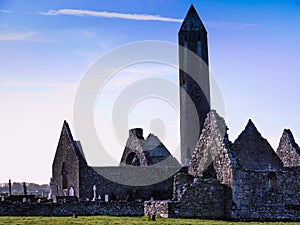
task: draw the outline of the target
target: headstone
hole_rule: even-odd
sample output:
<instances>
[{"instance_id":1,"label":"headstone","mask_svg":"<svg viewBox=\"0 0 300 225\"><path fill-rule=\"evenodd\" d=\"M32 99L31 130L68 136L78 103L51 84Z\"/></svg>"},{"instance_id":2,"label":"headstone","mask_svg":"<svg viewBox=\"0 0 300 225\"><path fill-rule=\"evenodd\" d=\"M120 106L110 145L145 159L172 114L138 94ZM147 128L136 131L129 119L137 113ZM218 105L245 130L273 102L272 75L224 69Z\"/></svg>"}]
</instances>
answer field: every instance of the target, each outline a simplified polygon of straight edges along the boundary
<instances>
[{"instance_id":1,"label":"headstone","mask_svg":"<svg viewBox=\"0 0 300 225\"><path fill-rule=\"evenodd\" d=\"M25 182L23 182L23 195L27 195L27 187Z\"/></svg>"},{"instance_id":2,"label":"headstone","mask_svg":"<svg viewBox=\"0 0 300 225\"><path fill-rule=\"evenodd\" d=\"M96 185L94 185L93 188L93 197L92 201L96 201Z\"/></svg>"},{"instance_id":3,"label":"headstone","mask_svg":"<svg viewBox=\"0 0 300 225\"><path fill-rule=\"evenodd\" d=\"M74 186L70 186L69 190L68 191L68 196L74 196L75 195L75 191L73 187Z\"/></svg>"},{"instance_id":4,"label":"headstone","mask_svg":"<svg viewBox=\"0 0 300 225\"><path fill-rule=\"evenodd\" d=\"M99 201L101 201L101 195L99 195L98 198Z\"/></svg>"},{"instance_id":5,"label":"headstone","mask_svg":"<svg viewBox=\"0 0 300 225\"><path fill-rule=\"evenodd\" d=\"M109 196L107 195L105 195L105 202L108 202L109 200Z\"/></svg>"},{"instance_id":6,"label":"headstone","mask_svg":"<svg viewBox=\"0 0 300 225\"><path fill-rule=\"evenodd\" d=\"M12 191L11 180L9 178L9 195L12 195Z\"/></svg>"},{"instance_id":7,"label":"headstone","mask_svg":"<svg viewBox=\"0 0 300 225\"><path fill-rule=\"evenodd\" d=\"M50 179L49 189L50 189L48 197L49 200L54 200L55 197L54 192L53 186L54 186L53 178Z\"/></svg>"},{"instance_id":8,"label":"headstone","mask_svg":"<svg viewBox=\"0 0 300 225\"><path fill-rule=\"evenodd\" d=\"M151 215L151 221L156 221L156 215Z\"/></svg>"}]
</instances>

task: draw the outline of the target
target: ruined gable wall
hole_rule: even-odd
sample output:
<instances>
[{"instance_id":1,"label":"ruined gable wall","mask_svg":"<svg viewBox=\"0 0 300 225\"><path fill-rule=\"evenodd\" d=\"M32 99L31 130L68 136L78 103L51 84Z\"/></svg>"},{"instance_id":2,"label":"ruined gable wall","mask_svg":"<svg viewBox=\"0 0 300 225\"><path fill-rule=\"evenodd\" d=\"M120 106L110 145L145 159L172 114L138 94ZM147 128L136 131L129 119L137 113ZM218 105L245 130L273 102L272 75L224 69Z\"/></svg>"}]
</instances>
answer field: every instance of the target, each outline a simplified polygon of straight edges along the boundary
<instances>
[{"instance_id":1,"label":"ruined gable wall","mask_svg":"<svg viewBox=\"0 0 300 225\"><path fill-rule=\"evenodd\" d=\"M67 173L67 185L68 187L73 186L75 190L75 196L79 197L79 161L77 157L73 143L70 136L68 134L67 130L63 128L61 135L56 152L52 167L52 173L54 184L54 189L55 195L59 196L63 196L64 195L63 191L62 182L63 178L62 173L62 168L63 162L65 162Z\"/></svg>"},{"instance_id":2,"label":"ruined gable wall","mask_svg":"<svg viewBox=\"0 0 300 225\"><path fill-rule=\"evenodd\" d=\"M289 130L284 130L283 134L280 140L279 146L277 150L277 153L283 163L285 167L293 167L300 166L300 149L298 145L295 141L292 132Z\"/></svg>"},{"instance_id":3,"label":"ruined gable wall","mask_svg":"<svg viewBox=\"0 0 300 225\"><path fill-rule=\"evenodd\" d=\"M189 165L188 170L189 174L195 177L201 177L205 169L212 163L216 172L218 180L223 184L230 186L232 181L232 171L237 165L236 161L230 150L230 143L227 137L226 130L226 125L224 119L219 116L215 111L211 111L208 115L200 138L198 142Z\"/></svg>"},{"instance_id":4,"label":"ruined gable wall","mask_svg":"<svg viewBox=\"0 0 300 225\"><path fill-rule=\"evenodd\" d=\"M145 141L143 135L143 130L140 128L137 128L129 130L129 136L120 162L120 166L126 166L127 164L126 160L127 160L129 155L131 154L135 154L138 158L139 160L140 166L147 166L147 160L143 152L143 146Z\"/></svg>"},{"instance_id":5,"label":"ruined gable wall","mask_svg":"<svg viewBox=\"0 0 300 225\"><path fill-rule=\"evenodd\" d=\"M268 171L252 171L239 169L235 170L232 188L232 197L233 203L232 202L233 218L240 219L270 220L287 219L293 220L294 219L300 219L300 171L299 168L293 170L276 172ZM276 174L275 179L271 177L273 181L270 180L270 174Z\"/></svg>"},{"instance_id":6,"label":"ruined gable wall","mask_svg":"<svg viewBox=\"0 0 300 225\"><path fill-rule=\"evenodd\" d=\"M232 150L239 162L239 164L242 168L250 170L265 170L271 168L271 169L282 170L283 168L283 164L280 159L271 146L268 141L264 138L262 136L255 126L251 120L249 120L245 128L235 141L232 146Z\"/></svg>"}]
</instances>

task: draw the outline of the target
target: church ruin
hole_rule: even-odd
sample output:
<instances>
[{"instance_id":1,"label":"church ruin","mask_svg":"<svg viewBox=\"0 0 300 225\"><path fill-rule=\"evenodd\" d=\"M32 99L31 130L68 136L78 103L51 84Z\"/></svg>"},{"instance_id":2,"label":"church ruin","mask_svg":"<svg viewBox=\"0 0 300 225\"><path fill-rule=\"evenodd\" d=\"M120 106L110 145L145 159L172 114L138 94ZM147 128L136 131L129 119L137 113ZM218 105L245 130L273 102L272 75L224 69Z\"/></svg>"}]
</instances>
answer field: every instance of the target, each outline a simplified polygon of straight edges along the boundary
<instances>
[{"instance_id":1,"label":"church ruin","mask_svg":"<svg viewBox=\"0 0 300 225\"><path fill-rule=\"evenodd\" d=\"M100 195L99 199L134 201L144 201L144 214L166 217L206 218L252 220L300 220L300 148L296 143L290 130L284 130L279 146L276 153L259 132L250 119L245 129L233 143L229 139L227 132L227 126L223 118L215 111L211 110L209 81L207 32L193 5L189 10L178 33L179 45L191 51L203 60L206 65L193 65L184 50L179 50L180 68L179 74L180 94L180 127L181 149L181 166L155 135L150 134L145 140L142 129L137 128L130 130L128 140L118 167L90 167L87 163L80 142L74 140L70 128L65 120L53 163L53 187L55 196L74 196L83 201ZM110 173L125 179L133 179L138 173L133 168L142 168L153 174L162 174L170 170L177 172L165 180L146 186L130 186L112 181L100 174ZM186 71L191 71L199 75L196 82ZM191 104L196 106L196 115L190 109ZM161 165L168 158L168 164Z\"/></svg>"}]
</instances>

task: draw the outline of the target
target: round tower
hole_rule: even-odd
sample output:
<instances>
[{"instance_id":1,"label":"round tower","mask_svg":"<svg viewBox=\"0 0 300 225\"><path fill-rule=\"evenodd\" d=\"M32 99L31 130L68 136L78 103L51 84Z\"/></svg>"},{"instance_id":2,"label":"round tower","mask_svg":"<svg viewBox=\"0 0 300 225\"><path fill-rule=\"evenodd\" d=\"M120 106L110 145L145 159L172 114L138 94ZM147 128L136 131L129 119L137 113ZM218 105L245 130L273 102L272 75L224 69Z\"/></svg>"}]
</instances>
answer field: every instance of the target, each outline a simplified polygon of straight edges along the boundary
<instances>
[{"instance_id":1,"label":"round tower","mask_svg":"<svg viewBox=\"0 0 300 225\"><path fill-rule=\"evenodd\" d=\"M180 97L180 126L181 148L181 163L184 165L188 163L195 148L198 139L202 130L206 116L210 110L210 87L209 82L208 55L207 32L200 18L193 5L192 4L182 24L178 34L178 44L184 48L179 48L179 69ZM195 63L195 61L191 55L192 52L202 59L202 63Z\"/></svg>"}]
</instances>

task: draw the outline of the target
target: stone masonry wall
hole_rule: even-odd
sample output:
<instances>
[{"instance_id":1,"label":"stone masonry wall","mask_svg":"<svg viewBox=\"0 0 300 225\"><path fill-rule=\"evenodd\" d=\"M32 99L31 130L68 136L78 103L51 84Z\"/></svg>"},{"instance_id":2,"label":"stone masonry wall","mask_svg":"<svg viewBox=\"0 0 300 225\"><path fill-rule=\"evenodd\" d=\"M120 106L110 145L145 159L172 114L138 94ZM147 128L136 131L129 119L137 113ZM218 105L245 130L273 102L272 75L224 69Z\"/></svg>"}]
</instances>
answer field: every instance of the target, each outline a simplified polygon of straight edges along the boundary
<instances>
[{"instance_id":1,"label":"stone masonry wall","mask_svg":"<svg viewBox=\"0 0 300 225\"><path fill-rule=\"evenodd\" d=\"M205 180L199 179L193 183L186 186L181 198L180 201L149 201L145 202L145 210L144 215L158 215L164 217L172 217L195 218L205 218L216 219L225 218L225 208L226 186L221 184L216 180Z\"/></svg>"},{"instance_id":2,"label":"stone masonry wall","mask_svg":"<svg viewBox=\"0 0 300 225\"><path fill-rule=\"evenodd\" d=\"M90 202L68 203L61 204L49 203L16 203L0 202L0 216L71 216L75 214L79 216L100 215L119 216L142 216L144 211L144 203L134 202Z\"/></svg>"},{"instance_id":3,"label":"stone masonry wall","mask_svg":"<svg viewBox=\"0 0 300 225\"><path fill-rule=\"evenodd\" d=\"M269 220L300 220L300 168L296 168L288 171L274 172L276 171L256 171L236 170L234 176L232 191L232 197L233 201L232 206L233 214L233 218L238 219Z\"/></svg>"},{"instance_id":4,"label":"stone masonry wall","mask_svg":"<svg viewBox=\"0 0 300 225\"><path fill-rule=\"evenodd\" d=\"M179 214L181 217L196 218L208 218L215 219L224 217L225 190L225 186L220 184L218 180L204 180L200 179L186 187L179 204Z\"/></svg>"},{"instance_id":5,"label":"stone masonry wall","mask_svg":"<svg viewBox=\"0 0 300 225\"><path fill-rule=\"evenodd\" d=\"M144 204L144 214L145 216L154 215L159 216L165 218L170 218L179 217L179 213L178 206L179 208L179 203L175 201L165 200L167 201L145 201Z\"/></svg>"}]
</instances>

